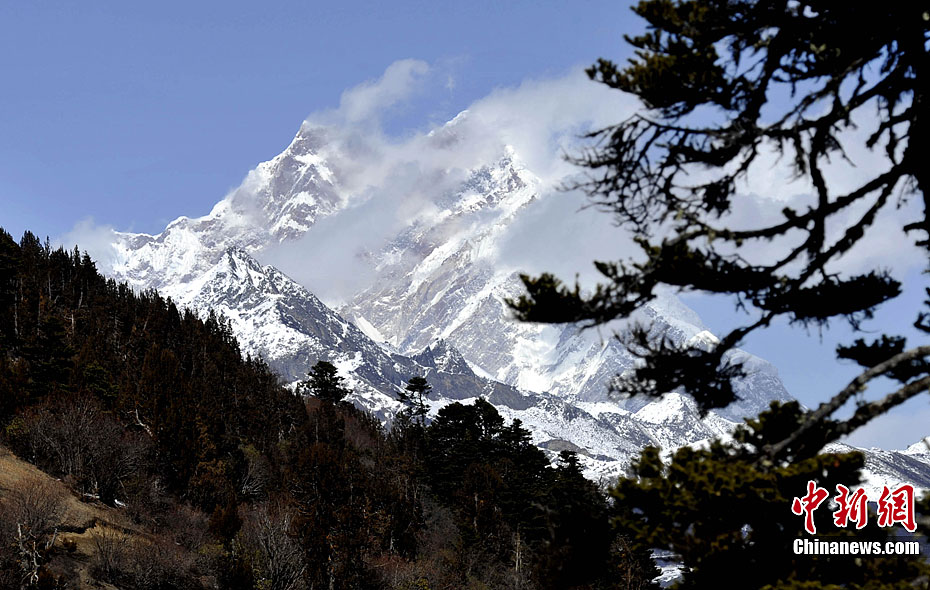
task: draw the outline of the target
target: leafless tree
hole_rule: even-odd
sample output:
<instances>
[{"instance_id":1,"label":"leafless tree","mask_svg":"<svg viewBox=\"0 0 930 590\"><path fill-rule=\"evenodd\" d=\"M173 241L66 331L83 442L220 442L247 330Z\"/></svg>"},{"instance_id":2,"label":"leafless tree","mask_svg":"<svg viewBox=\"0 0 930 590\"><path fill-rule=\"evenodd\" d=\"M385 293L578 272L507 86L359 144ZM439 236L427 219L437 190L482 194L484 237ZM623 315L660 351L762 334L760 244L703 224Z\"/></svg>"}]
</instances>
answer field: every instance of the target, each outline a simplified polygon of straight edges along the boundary
<instances>
[{"instance_id":1,"label":"leafless tree","mask_svg":"<svg viewBox=\"0 0 930 590\"><path fill-rule=\"evenodd\" d=\"M250 445L242 448L246 461L246 468L240 483L240 491L243 497L257 499L263 497L271 478L271 468L267 461L254 447Z\"/></svg>"},{"instance_id":2,"label":"leafless tree","mask_svg":"<svg viewBox=\"0 0 930 590\"><path fill-rule=\"evenodd\" d=\"M26 429L31 457L38 465L55 473L71 477L78 487L78 492L97 496L107 502L112 501L124 480L142 468L150 443L145 434L128 432L93 399L87 396L57 400L41 404L29 412L25 417Z\"/></svg>"},{"instance_id":3,"label":"leafless tree","mask_svg":"<svg viewBox=\"0 0 930 590\"><path fill-rule=\"evenodd\" d=\"M253 569L262 580L268 590L299 590L305 587L303 579L306 568L301 548L292 535L292 529L294 513L283 501L269 501L246 511L242 516L243 526L236 542L241 550L254 557Z\"/></svg>"}]
</instances>

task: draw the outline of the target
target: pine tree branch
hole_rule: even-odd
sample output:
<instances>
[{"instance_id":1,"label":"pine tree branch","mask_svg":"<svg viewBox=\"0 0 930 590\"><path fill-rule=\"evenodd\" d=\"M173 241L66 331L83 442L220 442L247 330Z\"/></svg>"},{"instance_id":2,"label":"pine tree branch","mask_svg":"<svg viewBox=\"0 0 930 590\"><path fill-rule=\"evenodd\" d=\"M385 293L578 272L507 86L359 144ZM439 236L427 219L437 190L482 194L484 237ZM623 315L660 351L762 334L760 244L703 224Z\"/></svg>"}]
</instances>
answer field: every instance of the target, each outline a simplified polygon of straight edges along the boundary
<instances>
[{"instance_id":1,"label":"pine tree branch","mask_svg":"<svg viewBox=\"0 0 930 590\"><path fill-rule=\"evenodd\" d=\"M892 408L925 391L930 390L930 375L913 382L909 383L896 391L887 395L882 399L860 406L851 418L836 425L830 430L836 434L838 438L852 432L876 417L886 412Z\"/></svg>"},{"instance_id":2,"label":"pine tree branch","mask_svg":"<svg viewBox=\"0 0 930 590\"><path fill-rule=\"evenodd\" d=\"M930 346L920 346L896 355L874 366L857 376L841 391L810 414L805 422L787 438L774 445L767 445L763 450L763 454L769 458L778 457L788 448L794 445L815 428L824 424L828 418L843 406L855 395L864 390L870 381L887 373L902 364L930 355ZM905 386L883 399L861 407L848 422L856 425L845 431L838 425L830 430L840 432L833 440L866 423L881 412L871 413L882 407L891 408L927 388L930 383L930 375Z\"/></svg>"}]
</instances>

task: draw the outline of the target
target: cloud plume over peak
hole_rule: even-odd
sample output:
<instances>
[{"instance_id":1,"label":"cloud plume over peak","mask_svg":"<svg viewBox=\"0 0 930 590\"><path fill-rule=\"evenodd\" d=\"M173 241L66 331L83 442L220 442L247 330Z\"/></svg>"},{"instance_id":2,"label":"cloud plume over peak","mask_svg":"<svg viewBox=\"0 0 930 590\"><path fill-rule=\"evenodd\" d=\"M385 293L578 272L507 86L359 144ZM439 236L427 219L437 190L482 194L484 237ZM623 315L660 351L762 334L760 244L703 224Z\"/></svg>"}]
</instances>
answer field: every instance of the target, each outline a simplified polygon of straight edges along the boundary
<instances>
[{"instance_id":1,"label":"cloud plume over peak","mask_svg":"<svg viewBox=\"0 0 930 590\"><path fill-rule=\"evenodd\" d=\"M426 62L414 59L398 60L389 65L382 76L376 80L369 80L343 92L337 109L316 113L308 117L307 123L311 125L356 125L365 123L376 122L385 110L402 102L418 91L431 69Z\"/></svg>"},{"instance_id":2,"label":"cloud plume over peak","mask_svg":"<svg viewBox=\"0 0 930 590\"><path fill-rule=\"evenodd\" d=\"M431 66L417 60L404 60L390 65L380 79L362 84L344 93L339 108L309 115L300 133L325 139L318 154L334 172L337 185L348 206L331 216L320 220L300 240L271 245L259 256L297 278L329 303L339 303L371 279L373 261L369 256L411 225L437 214L448 196L462 190L462 185L475 171L512 156L516 165L540 180L539 192L546 202L531 219L548 218L564 220L566 207L573 212L584 203L578 196L556 195L556 187L566 175L578 172L563 156L574 149L581 133L616 122L630 115L638 104L630 98L588 80L580 68L553 79L528 80L515 87L499 89L473 103L449 121L420 127L419 131L396 137L383 132L380 123L405 101L416 100L418 95L449 84L443 66ZM518 228L514 236L500 239L513 251L499 261L503 264L524 264L523 251L533 251L534 230ZM597 235L593 226L604 226L603 241L616 236L607 216L587 217L591 236ZM583 250L573 260L590 267L590 252Z\"/></svg>"}]
</instances>

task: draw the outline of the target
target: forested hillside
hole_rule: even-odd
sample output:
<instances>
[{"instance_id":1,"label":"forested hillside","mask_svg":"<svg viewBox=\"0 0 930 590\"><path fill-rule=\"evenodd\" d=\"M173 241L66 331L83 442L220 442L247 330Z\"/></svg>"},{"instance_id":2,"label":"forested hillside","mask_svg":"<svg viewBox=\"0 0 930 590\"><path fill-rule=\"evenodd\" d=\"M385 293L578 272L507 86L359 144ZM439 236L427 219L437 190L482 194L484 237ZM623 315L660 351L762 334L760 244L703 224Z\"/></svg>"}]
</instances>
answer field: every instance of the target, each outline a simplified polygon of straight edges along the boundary
<instances>
[{"instance_id":1,"label":"forested hillside","mask_svg":"<svg viewBox=\"0 0 930 590\"><path fill-rule=\"evenodd\" d=\"M567 451L553 468L518 421L507 425L489 403L447 405L428 427L414 412L402 413L389 433L371 416L327 396L299 395L284 388L261 359L243 358L226 320L211 315L204 320L152 292L137 293L100 275L88 255L50 247L28 232L19 243L0 229L0 429L3 445L66 485L69 493L113 516L108 525L76 527L64 521L61 492L0 475L0 587L82 587L76 570L86 570L94 581L124 588L572 588L645 587L656 571L609 523L610 507L603 492L583 477L575 457ZM85 548L64 533L91 535Z\"/></svg>"}]
</instances>

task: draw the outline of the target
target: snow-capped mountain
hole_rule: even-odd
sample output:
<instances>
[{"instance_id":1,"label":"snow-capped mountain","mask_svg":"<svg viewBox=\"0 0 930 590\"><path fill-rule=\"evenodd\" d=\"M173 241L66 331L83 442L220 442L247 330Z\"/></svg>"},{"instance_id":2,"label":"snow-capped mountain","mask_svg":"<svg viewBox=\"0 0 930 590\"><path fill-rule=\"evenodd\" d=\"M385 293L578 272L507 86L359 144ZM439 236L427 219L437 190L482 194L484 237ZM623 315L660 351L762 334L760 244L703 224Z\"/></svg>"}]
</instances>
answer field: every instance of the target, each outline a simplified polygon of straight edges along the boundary
<instances>
[{"instance_id":1,"label":"snow-capped mountain","mask_svg":"<svg viewBox=\"0 0 930 590\"><path fill-rule=\"evenodd\" d=\"M737 385L741 401L701 418L690 399L674 392L660 400L631 399L620 402L607 398L607 381L633 366L633 359L611 332L624 329L619 323L602 330L579 331L576 327L524 324L513 321L504 300L520 294L519 269L501 264L499 255L510 227L539 199L551 198L547 183L529 169L513 148L501 142L492 159L463 167L441 167L419 175L417 186L406 193L390 185L402 176L397 170L375 176L381 184L362 184L354 176L353 150L327 140L329 130L305 124L284 152L253 170L242 184L202 218L178 218L157 235L118 233L111 275L140 288L156 288L179 303L204 312L212 308L228 317L245 351L263 356L289 384L301 379L316 360L325 359L337 365L355 391L353 401L387 420L400 408L395 392L413 375L426 375L435 390L432 412L451 401L485 397L508 418L521 420L533 433L536 444L553 452L571 448L584 457L589 474L614 475L646 444L674 447L729 433L741 418L759 413L774 399L790 399L771 364L747 353L735 352L750 374ZM406 212L401 220L370 219L368 227L379 227L378 237L341 233L338 248L349 248L355 277L352 291L335 311L286 274L323 264L338 246L311 240L321 223L338 227L340 221L383 214L386 208L369 205L390 198L392 210ZM629 321L647 322L673 340L691 346L710 346L716 341L698 317L671 293L663 293ZM443 152L452 163L469 120L465 113L423 139L423 148ZM257 262L267 256L285 262L280 269Z\"/></svg>"},{"instance_id":2,"label":"snow-capped mountain","mask_svg":"<svg viewBox=\"0 0 930 590\"><path fill-rule=\"evenodd\" d=\"M206 314L210 309L228 318L245 351L262 355L288 382L298 381L319 358L333 362L347 378L352 390L351 401L387 420L402 407L395 394L414 375L425 375L433 387L432 414L452 401L486 398L510 419L519 419L533 431L534 439L541 447L556 452L566 448L578 451L596 473L615 473L644 445L705 438L726 433L735 424L717 417L699 421L692 402L676 395L647 405L635 414L608 404L580 407L549 393L531 393L477 374L459 351L445 340L438 340L415 355L406 356L386 350L323 303L311 293L272 266L262 266L243 249L228 248L215 265L188 286L186 304Z\"/></svg>"}]
</instances>

